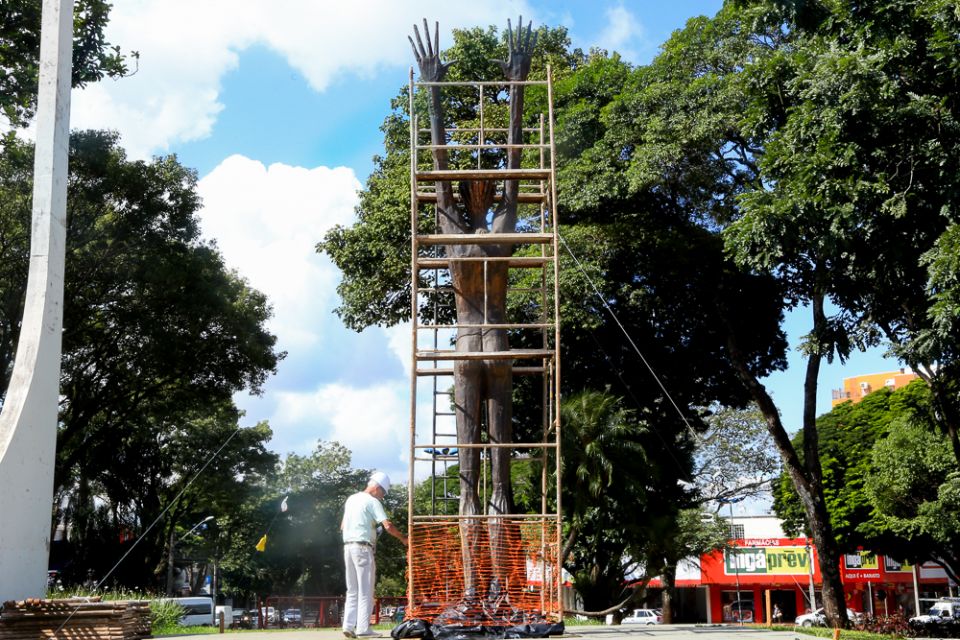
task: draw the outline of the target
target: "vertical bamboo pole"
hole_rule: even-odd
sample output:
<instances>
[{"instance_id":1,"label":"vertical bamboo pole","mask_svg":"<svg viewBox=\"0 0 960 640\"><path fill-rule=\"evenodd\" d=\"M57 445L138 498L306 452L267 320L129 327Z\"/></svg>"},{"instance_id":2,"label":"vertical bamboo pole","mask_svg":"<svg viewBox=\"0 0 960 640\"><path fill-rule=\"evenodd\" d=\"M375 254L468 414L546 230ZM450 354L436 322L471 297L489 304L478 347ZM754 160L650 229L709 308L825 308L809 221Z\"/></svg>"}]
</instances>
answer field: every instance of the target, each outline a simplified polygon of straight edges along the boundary
<instances>
[{"instance_id":1,"label":"vertical bamboo pole","mask_svg":"<svg viewBox=\"0 0 960 640\"><path fill-rule=\"evenodd\" d=\"M408 566L407 611L412 613L414 606L414 575L415 571L413 547L414 539L413 525L414 503L414 480L416 424L417 364L416 352L417 348L417 331L418 311L417 296L418 274L418 251L417 226L418 216L417 185L416 179L417 159L418 122L414 108L414 73L412 65L409 70L410 163L411 210L410 214L411 228L411 371L409 445L408 498L407 509L408 513L407 536L408 540L407 557Z\"/></svg>"},{"instance_id":2,"label":"vertical bamboo pole","mask_svg":"<svg viewBox=\"0 0 960 640\"><path fill-rule=\"evenodd\" d=\"M556 451L556 529L557 561L556 572L558 605L560 609L559 613L562 619L561 595L562 591L562 547L560 543L560 536L562 528L561 463L561 445L562 437L560 411L561 392L560 357L559 262L559 229L556 176L555 120L554 115L552 74L551 65L547 64L547 78L550 162L550 200L553 225L554 285L554 380L555 389L554 396L554 429L557 446Z\"/></svg>"}]
</instances>

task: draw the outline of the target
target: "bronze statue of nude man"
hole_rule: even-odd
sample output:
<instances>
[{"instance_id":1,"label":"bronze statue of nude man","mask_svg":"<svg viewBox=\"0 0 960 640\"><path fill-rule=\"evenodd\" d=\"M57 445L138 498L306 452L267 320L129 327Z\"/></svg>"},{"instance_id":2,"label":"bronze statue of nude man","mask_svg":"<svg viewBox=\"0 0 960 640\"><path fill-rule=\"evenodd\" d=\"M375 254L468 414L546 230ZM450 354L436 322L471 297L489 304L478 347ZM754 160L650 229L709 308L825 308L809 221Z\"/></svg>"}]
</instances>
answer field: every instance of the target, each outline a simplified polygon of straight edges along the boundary
<instances>
[{"instance_id":1,"label":"bronze statue of nude man","mask_svg":"<svg viewBox=\"0 0 960 640\"><path fill-rule=\"evenodd\" d=\"M460 360L454 362L454 392L458 442L480 444L484 403L490 443L512 443L512 367L510 360ZM451 182L436 182L438 216L442 234L511 233L516 231L519 184L517 180L504 180L501 197L494 207L496 184L493 180L466 180L459 183L460 203L455 202ZM506 324L507 265L504 261L481 262L451 262L451 275L455 298L457 324ZM477 584L476 565L482 522L464 518L460 524L466 598L473 598L485 590L495 599L506 589L505 564L500 557L508 544L508 532L505 523L497 518L487 521L493 577L488 585ZM529 75L532 53L537 39L530 23L524 33L522 16L515 35L508 20L508 60L498 62L507 81L525 81ZM460 510L461 517L483 513L479 498L480 448L459 448ZM439 27L436 23L432 40L424 19L425 46L416 25L410 42L419 67L421 82L441 82L452 63L440 61ZM490 514L510 514L514 508L510 478L510 448L492 448ZM467 352L501 352L510 349L506 329L461 327L456 332L456 350ZM448 170L448 152L445 146L443 105L439 86L430 86L429 118L435 170ZM508 144L522 144L524 85L510 86ZM446 245L447 257L504 257L513 254L511 244ZM506 169L520 169L521 149L506 148Z\"/></svg>"}]
</instances>

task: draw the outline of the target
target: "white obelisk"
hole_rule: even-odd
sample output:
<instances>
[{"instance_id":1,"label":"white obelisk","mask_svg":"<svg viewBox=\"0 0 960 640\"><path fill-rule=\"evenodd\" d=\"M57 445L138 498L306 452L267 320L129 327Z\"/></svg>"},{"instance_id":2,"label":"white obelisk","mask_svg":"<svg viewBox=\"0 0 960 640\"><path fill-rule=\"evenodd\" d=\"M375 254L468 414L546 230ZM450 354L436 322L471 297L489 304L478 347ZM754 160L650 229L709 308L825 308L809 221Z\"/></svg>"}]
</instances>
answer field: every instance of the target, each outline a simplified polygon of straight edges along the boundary
<instances>
[{"instance_id":1,"label":"white obelisk","mask_svg":"<svg viewBox=\"0 0 960 640\"><path fill-rule=\"evenodd\" d=\"M73 12L72 0L43 0L38 102L36 116L36 142L30 258L26 300L13 373L0 416L0 601L41 596L45 593L49 548L59 393L64 274Z\"/></svg>"}]
</instances>

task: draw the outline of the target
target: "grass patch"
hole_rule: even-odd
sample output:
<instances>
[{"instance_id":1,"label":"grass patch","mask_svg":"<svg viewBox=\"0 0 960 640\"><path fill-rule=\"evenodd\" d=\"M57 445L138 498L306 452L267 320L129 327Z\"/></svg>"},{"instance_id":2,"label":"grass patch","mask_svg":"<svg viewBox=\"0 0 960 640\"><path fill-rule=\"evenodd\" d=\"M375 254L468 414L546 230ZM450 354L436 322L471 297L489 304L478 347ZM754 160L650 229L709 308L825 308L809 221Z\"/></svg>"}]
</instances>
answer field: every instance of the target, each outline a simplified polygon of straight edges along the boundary
<instances>
[{"instance_id":1,"label":"grass patch","mask_svg":"<svg viewBox=\"0 0 960 640\"><path fill-rule=\"evenodd\" d=\"M155 636L168 636L191 635L212 634L219 633L219 626L182 626L175 624L155 627L150 632Z\"/></svg>"}]
</instances>

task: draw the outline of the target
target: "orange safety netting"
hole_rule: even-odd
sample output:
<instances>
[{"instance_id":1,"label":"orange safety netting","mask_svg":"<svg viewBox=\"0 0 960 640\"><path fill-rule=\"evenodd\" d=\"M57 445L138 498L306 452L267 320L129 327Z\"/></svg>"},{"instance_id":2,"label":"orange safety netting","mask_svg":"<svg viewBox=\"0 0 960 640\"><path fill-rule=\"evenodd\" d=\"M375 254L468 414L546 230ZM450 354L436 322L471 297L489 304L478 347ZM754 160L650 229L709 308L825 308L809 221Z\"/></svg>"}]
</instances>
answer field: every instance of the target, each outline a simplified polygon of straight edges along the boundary
<instances>
[{"instance_id":1,"label":"orange safety netting","mask_svg":"<svg viewBox=\"0 0 960 640\"><path fill-rule=\"evenodd\" d=\"M559 534L555 519L480 519L463 516L458 519L415 523L412 532L408 570L412 575L414 607L406 612L406 618L418 618L441 624L478 625L512 625L561 620L557 562L559 543Z\"/></svg>"}]
</instances>

